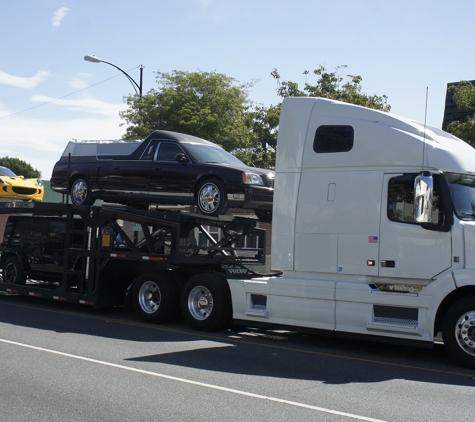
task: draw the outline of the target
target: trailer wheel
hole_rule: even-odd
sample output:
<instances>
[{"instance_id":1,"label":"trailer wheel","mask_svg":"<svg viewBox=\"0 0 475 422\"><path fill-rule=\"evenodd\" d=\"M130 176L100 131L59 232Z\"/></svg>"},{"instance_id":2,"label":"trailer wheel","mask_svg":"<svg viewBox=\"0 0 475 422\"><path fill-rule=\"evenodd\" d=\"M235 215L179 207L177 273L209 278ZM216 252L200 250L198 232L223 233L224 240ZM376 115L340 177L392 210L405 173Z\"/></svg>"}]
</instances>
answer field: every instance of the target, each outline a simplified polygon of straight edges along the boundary
<instances>
[{"instance_id":1,"label":"trailer wheel","mask_svg":"<svg viewBox=\"0 0 475 422\"><path fill-rule=\"evenodd\" d=\"M221 328L228 322L232 315L232 306L229 288L225 279L213 274L199 274L190 278L183 288L181 303L182 314L185 321L195 330L208 331L216 330Z\"/></svg>"},{"instance_id":2,"label":"trailer wheel","mask_svg":"<svg viewBox=\"0 0 475 422\"><path fill-rule=\"evenodd\" d=\"M225 188L223 184L220 180L214 178L212 179L208 179L203 181L199 184L197 196L197 206L200 213L205 215L214 216L225 214L228 208L228 203Z\"/></svg>"},{"instance_id":3,"label":"trailer wheel","mask_svg":"<svg viewBox=\"0 0 475 422\"><path fill-rule=\"evenodd\" d=\"M94 202L89 184L84 177L79 177L72 181L70 192L71 200L74 205L92 205Z\"/></svg>"},{"instance_id":4,"label":"trailer wheel","mask_svg":"<svg viewBox=\"0 0 475 422\"><path fill-rule=\"evenodd\" d=\"M179 296L178 295L178 289L172 277L164 272L159 273L144 273L135 280L133 291L133 304L135 312L146 322L159 323L165 322L171 319L175 314L178 307Z\"/></svg>"},{"instance_id":5,"label":"trailer wheel","mask_svg":"<svg viewBox=\"0 0 475 422\"><path fill-rule=\"evenodd\" d=\"M16 257L10 257L5 260L3 265L2 272L3 283L22 285L26 283L27 276L20 263Z\"/></svg>"},{"instance_id":6,"label":"trailer wheel","mask_svg":"<svg viewBox=\"0 0 475 422\"><path fill-rule=\"evenodd\" d=\"M452 357L467 367L475 368L475 296L468 296L456 302L450 307L445 316L442 328L444 344L447 351Z\"/></svg>"}]
</instances>

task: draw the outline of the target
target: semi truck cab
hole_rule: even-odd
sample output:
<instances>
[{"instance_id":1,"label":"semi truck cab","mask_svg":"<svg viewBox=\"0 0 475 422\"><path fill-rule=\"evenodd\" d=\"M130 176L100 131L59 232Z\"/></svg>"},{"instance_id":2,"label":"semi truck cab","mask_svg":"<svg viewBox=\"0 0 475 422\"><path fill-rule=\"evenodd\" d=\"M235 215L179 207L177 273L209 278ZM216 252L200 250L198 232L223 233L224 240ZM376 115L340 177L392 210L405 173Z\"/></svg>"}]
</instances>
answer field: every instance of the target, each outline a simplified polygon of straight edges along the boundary
<instances>
[{"instance_id":1,"label":"semi truck cab","mask_svg":"<svg viewBox=\"0 0 475 422\"><path fill-rule=\"evenodd\" d=\"M361 336L388 341L409 342L424 346L431 345L440 333L450 354L465 364L475 366L475 150L463 141L449 134L402 117L341 102L319 98L285 98L281 112L277 150L272 242L272 268L282 270L282 277L267 277L239 282L230 280L235 318L247 321L264 322L329 331L336 335Z\"/></svg>"}]
</instances>

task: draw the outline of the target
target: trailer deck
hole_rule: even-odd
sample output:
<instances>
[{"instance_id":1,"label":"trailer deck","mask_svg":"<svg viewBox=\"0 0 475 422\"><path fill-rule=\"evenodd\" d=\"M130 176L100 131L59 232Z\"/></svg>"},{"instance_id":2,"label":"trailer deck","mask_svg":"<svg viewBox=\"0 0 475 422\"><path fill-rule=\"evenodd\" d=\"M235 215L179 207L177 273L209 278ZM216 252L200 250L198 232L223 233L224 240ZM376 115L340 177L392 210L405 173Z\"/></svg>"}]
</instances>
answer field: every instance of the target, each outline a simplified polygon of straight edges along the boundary
<instances>
[{"instance_id":1,"label":"trailer deck","mask_svg":"<svg viewBox=\"0 0 475 422\"><path fill-rule=\"evenodd\" d=\"M248 218L227 216L210 217L183 211L178 212L143 210L122 206L83 206L35 202L0 202L0 214L12 214L31 217L35 219L65 220L65 233L48 233L49 237L59 236L63 246L63 251L55 255L57 261L63 261L61 274L53 274L41 267L41 263L31 264L38 269L30 272L25 284L11 284L0 278L0 291L88 305L98 307L123 305L126 293L135 279L144 273L169 271L177 284L182 285L186 279L196 273L226 273L227 269L239 269L239 277L245 276L249 264L265 264L265 230L256 227L257 220ZM132 238L121 225L120 221L140 227L142 238ZM7 255L15 254L12 242L2 243L2 267ZM246 235L253 239L255 247L238 247ZM216 232L221 233L217 239Z\"/></svg>"}]
</instances>

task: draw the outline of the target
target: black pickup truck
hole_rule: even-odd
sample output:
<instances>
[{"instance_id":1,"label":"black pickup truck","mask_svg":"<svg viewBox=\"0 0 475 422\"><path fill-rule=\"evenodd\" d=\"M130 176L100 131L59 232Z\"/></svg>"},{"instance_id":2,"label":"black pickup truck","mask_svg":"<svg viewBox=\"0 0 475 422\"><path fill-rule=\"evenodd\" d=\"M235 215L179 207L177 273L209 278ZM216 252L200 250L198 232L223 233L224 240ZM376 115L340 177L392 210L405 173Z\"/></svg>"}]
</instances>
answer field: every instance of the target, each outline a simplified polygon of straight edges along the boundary
<instances>
[{"instance_id":1,"label":"black pickup truck","mask_svg":"<svg viewBox=\"0 0 475 422\"><path fill-rule=\"evenodd\" d=\"M76 205L91 205L97 199L123 204L147 206L151 204L174 205L193 205L204 215L214 216L227 213L228 208L244 208L254 210L257 217L267 221L271 220L275 173L271 170L248 167L233 155L211 142L194 136L168 131L157 130L141 142L112 142L108 143L70 142L54 167L51 180L52 189L61 193L70 195L72 203Z\"/></svg>"}]
</instances>

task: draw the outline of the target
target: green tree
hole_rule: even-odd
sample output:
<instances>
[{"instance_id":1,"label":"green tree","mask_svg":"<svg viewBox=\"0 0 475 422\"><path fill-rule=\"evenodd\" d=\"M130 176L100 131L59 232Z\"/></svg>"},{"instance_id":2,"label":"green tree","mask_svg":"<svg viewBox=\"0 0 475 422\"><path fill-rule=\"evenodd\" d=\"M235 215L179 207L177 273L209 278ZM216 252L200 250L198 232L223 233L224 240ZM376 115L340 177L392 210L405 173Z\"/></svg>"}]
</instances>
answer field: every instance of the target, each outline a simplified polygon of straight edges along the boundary
<instances>
[{"instance_id":1,"label":"green tree","mask_svg":"<svg viewBox=\"0 0 475 422\"><path fill-rule=\"evenodd\" d=\"M141 98L137 96L130 96L125 99L129 108L119 114L130 125L127 129L124 139L131 139L144 138L154 130L160 129L186 133L216 142L229 151L246 146L248 135L247 117L246 113L250 103L248 97L248 90L254 83L242 84L228 76L214 72L188 72L175 70L170 73L156 72L156 77L158 88L151 90Z\"/></svg>"},{"instance_id":2,"label":"green tree","mask_svg":"<svg viewBox=\"0 0 475 422\"><path fill-rule=\"evenodd\" d=\"M273 169L275 166L275 160L277 140L277 130L280 116L281 104L268 106L258 105L254 105L247 113L247 123L249 132L248 137L248 142L245 148L241 148L234 151L235 155L248 165L263 168Z\"/></svg>"},{"instance_id":3,"label":"green tree","mask_svg":"<svg viewBox=\"0 0 475 422\"><path fill-rule=\"evenodd\" d=\"M214 72L188 72L175 70L170 73L156 72L158 88L150 90L144 97L134 96L125 97L129 109L119 114L129 126L126 131L124 139L137 139L144 138L154 130L161 129L186 133L204 138L217 143L237 156L248 165L265 168L274 168L281 103L269 106L251 103L248 94L255 82L241 83L228 76ZM334 72L327 71L325 67L320 66L312 72L318 78L313 86L307 81L310 71L303 72L306 81L302 90L296 82L282 80L276 68L270 73L278 82L277 93L280 98L291 96L315 96L334 99L385 111L390 111L386 96L369 95L362 92L362 80L360 76L347 75L346 79L341 75L346 66L338 66Z\"/></svg>"},{"instance_id":4,"label":"green tree","mask_svg":"<svg viewBox=\"0 0 475 422\"><path fill-rule=\"evenodd\" d=\"M453 99L458 109L467 113L467 117L460 121L454 121L448 125L447 130L449 132L475 147L475 87L470 81L462 81L457 85L449 86L448 91L453 93Z\"/></svg>"},{"instance_id":5,"label":"green tree","mask_svg":"<svg viewBox=\"0 0 475 422\"><path fill-rule=\"evenodd\" d=\"M41 173L39 170L35 169L28 163L20 159L6 156L4 157L0 157L0 166L7 167L17 175L19 176L23 176L26 178L41 178Z\"/></svg>"},{"instance_id":6,"label":"green tree","mask_svg":"<svg viewBox=\"0 0 475 422\"><path fill-rule=\"evenodd\" d=\"M334 72L329 72L324 66L320 66L312 72L318 78L313 85L308 82L309 71L303 71L306 79L302 90L297 82L289 81L282 81L277 69L272 70L271 75L278 82L277 93L281 98L293 96L302 97L322 97L341 101L383 111L389 111L391 107L387 102L387 96L369 95L362 91L362 76L347 75L345 79L341 74L348 66L337 66ZM248 115L251 132L250 139L251 145L246 151L239 151L240 158L247 163L266 168L274 168L278 131L278 127L281 103L267 107L260 106L254 107Z\"/></svg>"},{"instance_id":7,"label":"green tree","mask_svg":"<svg viewBox=\"0 0 475 422\"><path fill-rule=\"evenodd\" d=\"M277 94L281 97L298 96L321 97L349 103L383 111L390 111L391 107L387 102L387 95L369 95L363 92L361 84L363 80L361 76L350 75L342 76L343 72L347 67L346 65L337 66L333 72L329 72L322 64L312 72L317 78L315 84L311 85L308 81L308 76L311 72L306 69L303 73L306 79L303 89L300 89L298 83L289 81L282 81L276 68L270 73L278 82Z\"/></svg>"}]
</instances>

